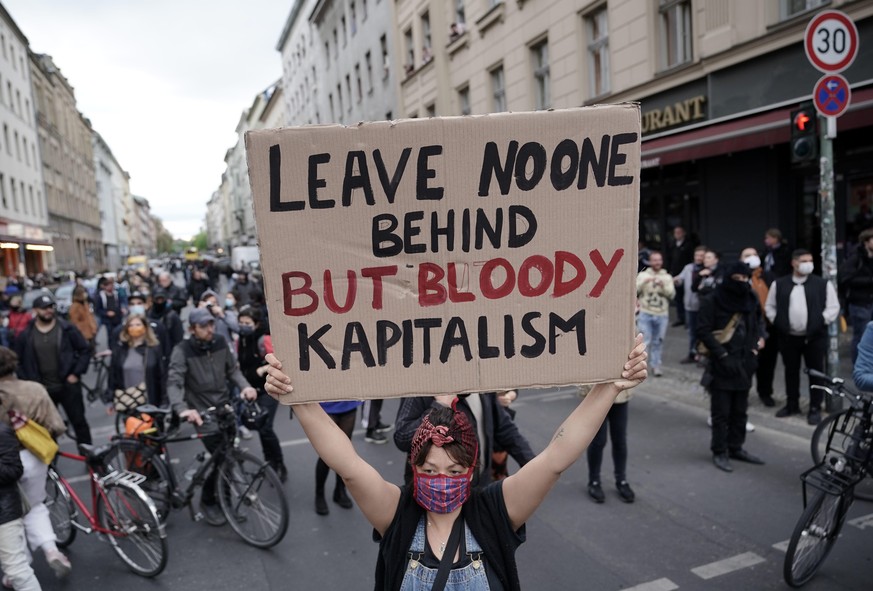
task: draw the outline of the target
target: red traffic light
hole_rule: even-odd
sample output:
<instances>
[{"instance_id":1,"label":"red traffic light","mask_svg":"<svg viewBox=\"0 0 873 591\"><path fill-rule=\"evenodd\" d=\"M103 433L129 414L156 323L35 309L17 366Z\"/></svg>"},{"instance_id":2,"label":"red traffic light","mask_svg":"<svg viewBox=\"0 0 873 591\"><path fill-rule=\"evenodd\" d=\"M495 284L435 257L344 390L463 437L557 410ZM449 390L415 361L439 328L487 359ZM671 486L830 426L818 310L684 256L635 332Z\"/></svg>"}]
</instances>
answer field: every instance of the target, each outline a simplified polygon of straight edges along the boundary
<instances>
[{"instance_id":1,"label":"red traffic light","mask_svg":"<svg viewBox=\"0 0 873 591\"><path fill-rule=\"evenodd\" d=\"M800 111L795 114L794 120L794 124L798 131L807 131L810 123L811 119L810 115L805 111Z\"/></svg>"}]
</instances>

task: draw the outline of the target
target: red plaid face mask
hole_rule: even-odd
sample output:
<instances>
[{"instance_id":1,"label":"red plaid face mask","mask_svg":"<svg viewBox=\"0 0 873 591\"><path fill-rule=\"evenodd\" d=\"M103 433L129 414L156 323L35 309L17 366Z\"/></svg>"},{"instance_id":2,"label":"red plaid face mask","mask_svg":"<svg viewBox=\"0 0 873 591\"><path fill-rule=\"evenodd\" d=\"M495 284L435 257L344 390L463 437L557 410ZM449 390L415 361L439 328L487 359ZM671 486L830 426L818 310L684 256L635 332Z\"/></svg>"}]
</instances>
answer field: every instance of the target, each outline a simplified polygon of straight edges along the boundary
<instances>
[{"instance_id":1,"label":"red plaid face mask","mask_svg":"<svg viewBox=\"0 0 873 591\"><path fill-rule=\"evenodd\" d=\"M441 474L431 475L420 473L417 467L413 467L414 479L414 498L419 505L426 510L435 513L446 514L460 508L469 497L473 466L466 473L452 476Z\"/></svg>"}]
</instances>

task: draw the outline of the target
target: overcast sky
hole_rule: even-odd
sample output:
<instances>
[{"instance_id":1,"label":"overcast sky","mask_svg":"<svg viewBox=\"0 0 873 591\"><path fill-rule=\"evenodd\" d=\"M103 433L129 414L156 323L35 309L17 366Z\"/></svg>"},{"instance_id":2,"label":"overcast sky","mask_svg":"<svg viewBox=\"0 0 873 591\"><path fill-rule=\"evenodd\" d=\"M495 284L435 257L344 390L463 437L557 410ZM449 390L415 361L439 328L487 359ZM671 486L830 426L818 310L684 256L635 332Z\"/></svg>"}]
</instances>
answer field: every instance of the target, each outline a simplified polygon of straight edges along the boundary
<instances>
[{"instance_id":1,"label":"overcast sky","mask_svg":"<svg viewBox=\"0 0 873 591\"><path fill-rule=\"evenodd\" d=\"M257 94L281 77L281 57L274 49L294 0L0 0L29 41L32 52L49 54L75 89L78 107L107 142L121 166L130 174L131 193L148 199L153 211L176 237L187 238L196 233L204 222L206 204L225 169L224 154L236 141L235 129L242 111L249 107Z\"/></svg>"}]
</instances>

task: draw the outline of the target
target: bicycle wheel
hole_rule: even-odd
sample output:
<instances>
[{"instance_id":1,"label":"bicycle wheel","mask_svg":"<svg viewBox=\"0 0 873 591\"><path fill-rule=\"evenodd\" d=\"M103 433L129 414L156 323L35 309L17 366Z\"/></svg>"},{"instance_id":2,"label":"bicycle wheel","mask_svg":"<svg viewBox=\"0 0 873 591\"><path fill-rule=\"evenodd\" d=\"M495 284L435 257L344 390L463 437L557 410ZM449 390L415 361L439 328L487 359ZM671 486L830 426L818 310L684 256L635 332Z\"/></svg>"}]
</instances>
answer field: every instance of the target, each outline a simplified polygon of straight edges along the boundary
<instances>
[{"instance_id":1,"label":"bicycle wheel","mask_svg":"<svg viewBox=\"0 0 873 591\"><path fill-rule=\"evenodd\" d=\"M153 502L162 524L166 521L172 508L171 494L172 488L171 479L168 466L155 449L140 440L122 438L115 441L115 449L107 458L107 464L117 470L125 470L143 475L147 479L138 485Z\"/></svg>"},{"instance_id":2,"label":"bicycle wheel","mask_svg":"<svg viewBox=\"0 0 873 591\"><path fill-rule=\"evenodd\" d=\"M818 464L826 459L827 443L831 433L837 426L842 424L851 409L845 409L830 414L822 420L816 428L811 439L811 453L814 463ZM831 447L834 452L847 451L853 442L844 432L852 433L861 419L855 414L848 419L849 423L840 427L842 432L835 433L832 442ZM866 501L873 501L873 478L868 477L856 484L853 494L854 498Z\"/></svg>"},{"instance_id":3,"label":"bicycle wheel","mask_svg":"<svg viewBox=\"0 0 873 591\"><path fill-rule=\"evenodd\" d=\"M791 538L786 554L783 572L784 579L789 586L800 587L811 579L824 561L836 540L849 507L852 503L852 493L851 489L840 495L830 495L819 491L806 508L799 519Z\"/></svg>"},{"instance_id":4,"label":"bicycle wheel","mask_svg":"<svg viewBox=\"0 0 873 591\"><path fill-rule=\"evenodd\" d=\"M168 548L165 530L159 519L153 503L139 487L128 483L117 482L105 485L102 491L102 496L97 506L97 518L101 526L109 531L107 537L115 552L133 573L146 577L153 577L161 573L166 566L168 555Z\"/></svg>"},{"instance_id":5,"label":"bicycle wheel","mask_svg":"<svg viewBox=\"0 0 873 591\"><path fill-rule=\"evenodd\" d=\"M287 531L288 523L288 506L279 478L268 464L251 454L237 450L231 450L219 468L217 490L220 505L232 529L249 544L261 548L269 548L281 541Z\"/></svg>"},{"instance_id":6,"label":"bicycle wheel","mask_svg":"<svg viewBox=\"0 0 873 591\"><path fill-rule=\"evenodd\" d=\"M73 523L77 515L77 511L69 493L60 480L54 468L49 468L46 480L46 498L44 503L49 513L51 523L57 539L56 543L58 547L63 548L68 546L74 541L77 531Z\"/></svg>"}]
</instances>

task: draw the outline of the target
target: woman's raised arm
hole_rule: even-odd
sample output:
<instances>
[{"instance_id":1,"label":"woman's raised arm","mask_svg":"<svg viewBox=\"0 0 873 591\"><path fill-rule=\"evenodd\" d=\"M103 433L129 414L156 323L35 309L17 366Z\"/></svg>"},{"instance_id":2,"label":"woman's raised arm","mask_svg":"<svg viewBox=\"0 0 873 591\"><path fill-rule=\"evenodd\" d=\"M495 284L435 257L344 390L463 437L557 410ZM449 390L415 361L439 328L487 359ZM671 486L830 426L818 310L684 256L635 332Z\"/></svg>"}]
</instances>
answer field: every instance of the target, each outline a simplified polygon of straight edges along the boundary
<instances>
[{"instance_id":1,"label":"woman's raised arm","mask_svg":"<svg viewBox=\"0 0 873 591\"><path fill-rule=\"evenodd\" d=\"M509 517L514 528L518 528L525 523L541 503L564 471L572 465L586 449L598 431L619 392L634 387L643 381L647 374L646 352L642 339L642 335L638 335L622 371L622 380L612 383L596 385L581 403L562 424L545 450L513 474L503 481L503 494Z\"/></svg>"},{"instance_id":2,"label":"woman's raised arm","mask_svg":"<svg viewBox=\"0 0 873 591\"><path fill-rule=\"evenodd\" d=\"M294 413L320 458L343 479L349 491L368 520L380 534L384 534L394 517L400 496L400 489L395 485L384 480L377 470L364 461L357 453L348 437L317 403L294 405ZM275 396L293 391L291 380L282 370L281 362L272 354L267 354L265 358L269 365L264 367L267 375L265 387L268 394Z\"/></svg>"}]
</instances>

